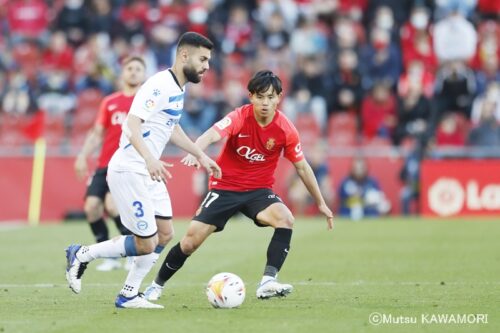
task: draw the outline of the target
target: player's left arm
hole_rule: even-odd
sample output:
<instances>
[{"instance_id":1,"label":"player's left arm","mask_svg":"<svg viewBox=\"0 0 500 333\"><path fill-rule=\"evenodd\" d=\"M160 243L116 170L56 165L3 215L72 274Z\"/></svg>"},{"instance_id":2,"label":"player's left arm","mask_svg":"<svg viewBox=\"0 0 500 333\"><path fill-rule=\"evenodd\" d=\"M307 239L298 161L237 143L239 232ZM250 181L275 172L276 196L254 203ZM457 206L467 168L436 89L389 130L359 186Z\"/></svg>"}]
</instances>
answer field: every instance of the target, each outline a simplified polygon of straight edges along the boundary
<instances>
[{"instance_id":1,"label":"player's left arm","mask_svg":"<svg viewBox=\"0 0 500 333\"><path fill-rule=\"evenodd\" d=\"M306 159L303 159L299 161L294 163L294 165L299 176L306 187L308 191L314 199L321 213L326 216L329 230L333 228L333 214L332 212L326 203L321 192L320 188L313 171Z\"/></svg>"},{"instance_id":2,"label":"player's left arm","mask_svg":"<svg viewBox=\"0 0 500 333\"><path fill-rule=\"evenodd\" d=\"M180 125L176 125L173 130L172 135L170 139L172 143L195 157L199 162L207 171L209 175L213 175L217 178L220 178L222 174L221 170L217 163L210 158L204 153L202 149L189 138L181 127Z\"/></svg>"}]
</instances>

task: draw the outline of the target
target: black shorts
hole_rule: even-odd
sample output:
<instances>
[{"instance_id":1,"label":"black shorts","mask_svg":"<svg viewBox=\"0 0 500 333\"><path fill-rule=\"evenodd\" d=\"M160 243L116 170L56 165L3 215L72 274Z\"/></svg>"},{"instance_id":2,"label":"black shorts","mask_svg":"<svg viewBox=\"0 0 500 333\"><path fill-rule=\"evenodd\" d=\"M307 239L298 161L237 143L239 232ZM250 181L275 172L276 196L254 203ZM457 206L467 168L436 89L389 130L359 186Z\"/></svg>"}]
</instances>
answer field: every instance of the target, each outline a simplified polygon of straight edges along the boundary
<instances>
[{"instance_id":1,"label":"black shorts","mask_svg":"<svg viewBox=\"0 0 500 333\"><path fill-rule=\"evenodd\" d=\"M109 191L109 189L106 178L107 176L107 167L97 169L91 178L90 183L87 188L86 197L90 196L94 196L99 197L103 202L106 195Z\"/></svg>"},{"instance_id":2,"label":"black shorts","mask_svg":"<svg viewBox=\"0 0 500 333\"><path fill-rule=\"evenodd\" d=\"M240 212L252 219L257 226L266 226L259 223L256 219L257 214L265 209L273 203L283 202L274 192L269 189L259 189L250 191L241 192L222 190L213 190L208 193L202 202L193 219L208 224L213 225L217 228L215 233L223 230L228 220L237 213Z\"/></svg>"}]
</instances>

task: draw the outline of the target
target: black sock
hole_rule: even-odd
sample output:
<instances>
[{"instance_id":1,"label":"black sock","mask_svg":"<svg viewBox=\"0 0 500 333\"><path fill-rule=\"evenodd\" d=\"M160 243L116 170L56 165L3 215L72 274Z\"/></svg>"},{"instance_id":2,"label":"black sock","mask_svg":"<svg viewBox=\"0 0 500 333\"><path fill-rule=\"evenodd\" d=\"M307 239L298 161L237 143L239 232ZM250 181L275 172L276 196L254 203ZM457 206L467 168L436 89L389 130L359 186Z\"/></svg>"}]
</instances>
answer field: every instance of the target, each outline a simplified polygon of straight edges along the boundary
<instances>
[{"instance_id":1,"label":"black sock","mask_svg":"<svg viewBox=\"0 0 500 333\"><path fill-rule=\"evenodd\" d=\"M130 230L129 230L121 223L121 219L119 215L115 217L113 217L113 219L117 228L121 235L130 235L132 234Z\"/></svg>"},{"instance_id":2,"label":"black sock","mask_svg":"<svg viewBox=\"0 0 500 333\"><path fill-rule=\"evenodd\" d=\"M90 227L95 238L98 244L99 243L105 241L109 239L109 234L108 229L105 222L103 218L100 218L99 220L90 223Z\"/></svg>"},{"instance_id":3,"label":"black sock","mask_svg":"<svg viewBox=\"0 0 500 333\"><path fill-rule=\"evenodd\" d=\"M181 268L186 260L189 256L183 253L180 246L180 243L177 243L168 253L159 271L155 280L155 283L162 286Z\"/></svg>"},{"instance_id":4,"label":"black sock","mask_svg":"<svg viewBox=\"0 0 500 333\"><path fill-rule=\"evenodd\" d=\"M282 228L276 228L267 250L267 260L264 275L275 277L280 270L287 256L288 252L290 248L290 244L292 233L292 229Z\"/></svg>"}]
</instances>

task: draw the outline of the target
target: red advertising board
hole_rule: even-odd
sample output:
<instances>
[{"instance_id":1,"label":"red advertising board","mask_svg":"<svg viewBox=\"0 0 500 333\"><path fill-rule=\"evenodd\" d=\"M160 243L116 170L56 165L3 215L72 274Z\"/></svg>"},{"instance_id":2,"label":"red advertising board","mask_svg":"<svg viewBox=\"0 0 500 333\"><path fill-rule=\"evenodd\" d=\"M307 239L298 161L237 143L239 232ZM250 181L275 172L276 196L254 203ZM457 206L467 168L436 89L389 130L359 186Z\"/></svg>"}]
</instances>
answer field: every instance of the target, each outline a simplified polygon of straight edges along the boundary
<instances>
[{"instance_id":1,"label":"red advertising board","mask_svg":"<svg viewBox=\"0 0 500 333\"><path fill-rule=\"evenodd\" d=\"M440 216L444 217L453 216L479 215L484 216L500 216L500 160L440 160L438 161L424 161L421 170L421 183L422 195L421 202L423 215L430 216Z\"/></svg>"}]
</instances>

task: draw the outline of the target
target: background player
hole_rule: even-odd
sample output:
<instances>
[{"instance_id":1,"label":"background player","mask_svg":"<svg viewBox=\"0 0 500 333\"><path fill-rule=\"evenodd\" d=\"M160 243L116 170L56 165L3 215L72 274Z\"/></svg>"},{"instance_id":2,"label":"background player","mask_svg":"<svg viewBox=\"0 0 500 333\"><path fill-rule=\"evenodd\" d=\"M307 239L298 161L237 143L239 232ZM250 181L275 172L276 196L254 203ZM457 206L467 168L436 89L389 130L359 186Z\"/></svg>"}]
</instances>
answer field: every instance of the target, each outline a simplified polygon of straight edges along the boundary
<instances>
[{"instance_id":1,"label":"background player","mask_svg":"<svg viewBox=\"0 0 500 333\"><path fill-rule=\"evenodd\" d=\"M118 147L121 133L121 126L131 106L135 94L145 79L145 61L140 57L134 56L125 58L122 63L121 83L122 87L121 91L112 94L104 98L100 105L99 110L95 124L88 134L82 148L75 161L74 168L79 179L85 179L88 175L87 157L93 153L97 148L102 146L98 160L97 168L91 178L87 189L84 206L84 211L97 243L109 240L109 232L104 219L104 211L113 219L119 232L123 235L127 235L131 232L122 225L119 215L109 191L106 179L109 160ZM121 267L120 262L116 259L107 259L95 269L101 271L108 271Z\"/></svg>"},{"instance_id":2,"label":"background player","mask_svg":"<svg viewBox=\"0 0 500 333\"><path fill-rule=\"evenodd\" d=\"M145 290L145 296L150 300L157 300L161 295L163 286L182 266L187 258L200 246L211 233L221 231L229 219L238 212L245 214L259 226L272 226L275 230L267 250L267 260L263 277L256 293L258 298L266 298L287 295L294 288L288 284L282 284L277 281L277 275L285 260L289 250L294 218L290 210L272 190L277 163L282 152L287 159L293 163L299 176L314 199L320 212L326 216L328 229L333 229L333 214L326 204L310 166L304 157L296 128L277 107L282 96L282 81L270 71L259 71L248 83L249 96L251 103L236 109L214 125L196 140L196 144L203 150L213 143L227 137L226 143L217 161L221 167L223 175L221 179L211 177L209 181L210 191L202 202L183 239L169 251L154 282ZM198 166L199 162L193 156L189 155L183 159L184 164Z\"/></svg>"},{"instance_id":3,"label":"background player","mask_svg":"<svg viewBox=\"0 0 500 333\"><path fill-rule=\"evenodd\" d=\"M181 36L177 46L176 58L172 68L155 74L144 83L136 95L126 120L123 125L120 146L111 159L108 171L108 183L124 225L132 231L133 235L118 237L112 240L87 246L71 245L66 250L67 264L66 275L70 288L77 294L81 289L81 277L86 267L87 263L95 259L122 256L137 256L128 275L124 285L115 301L116 308L163 308L163 306L148 302L138 291L142 280L157 260L164 247L173 236L172 211L170 199L165 183L171 176L167 169L170 165L160 160L161 155L166 145L170 140L179 147L197 157L201 165L216 176L220 178L220 167L191 141L178 124L183 110L184 87L187 82L199 83L205 71L209 70L209 62L213 45L211 41L197 33L187 32Z\"/></svg>"}]
</instances>

